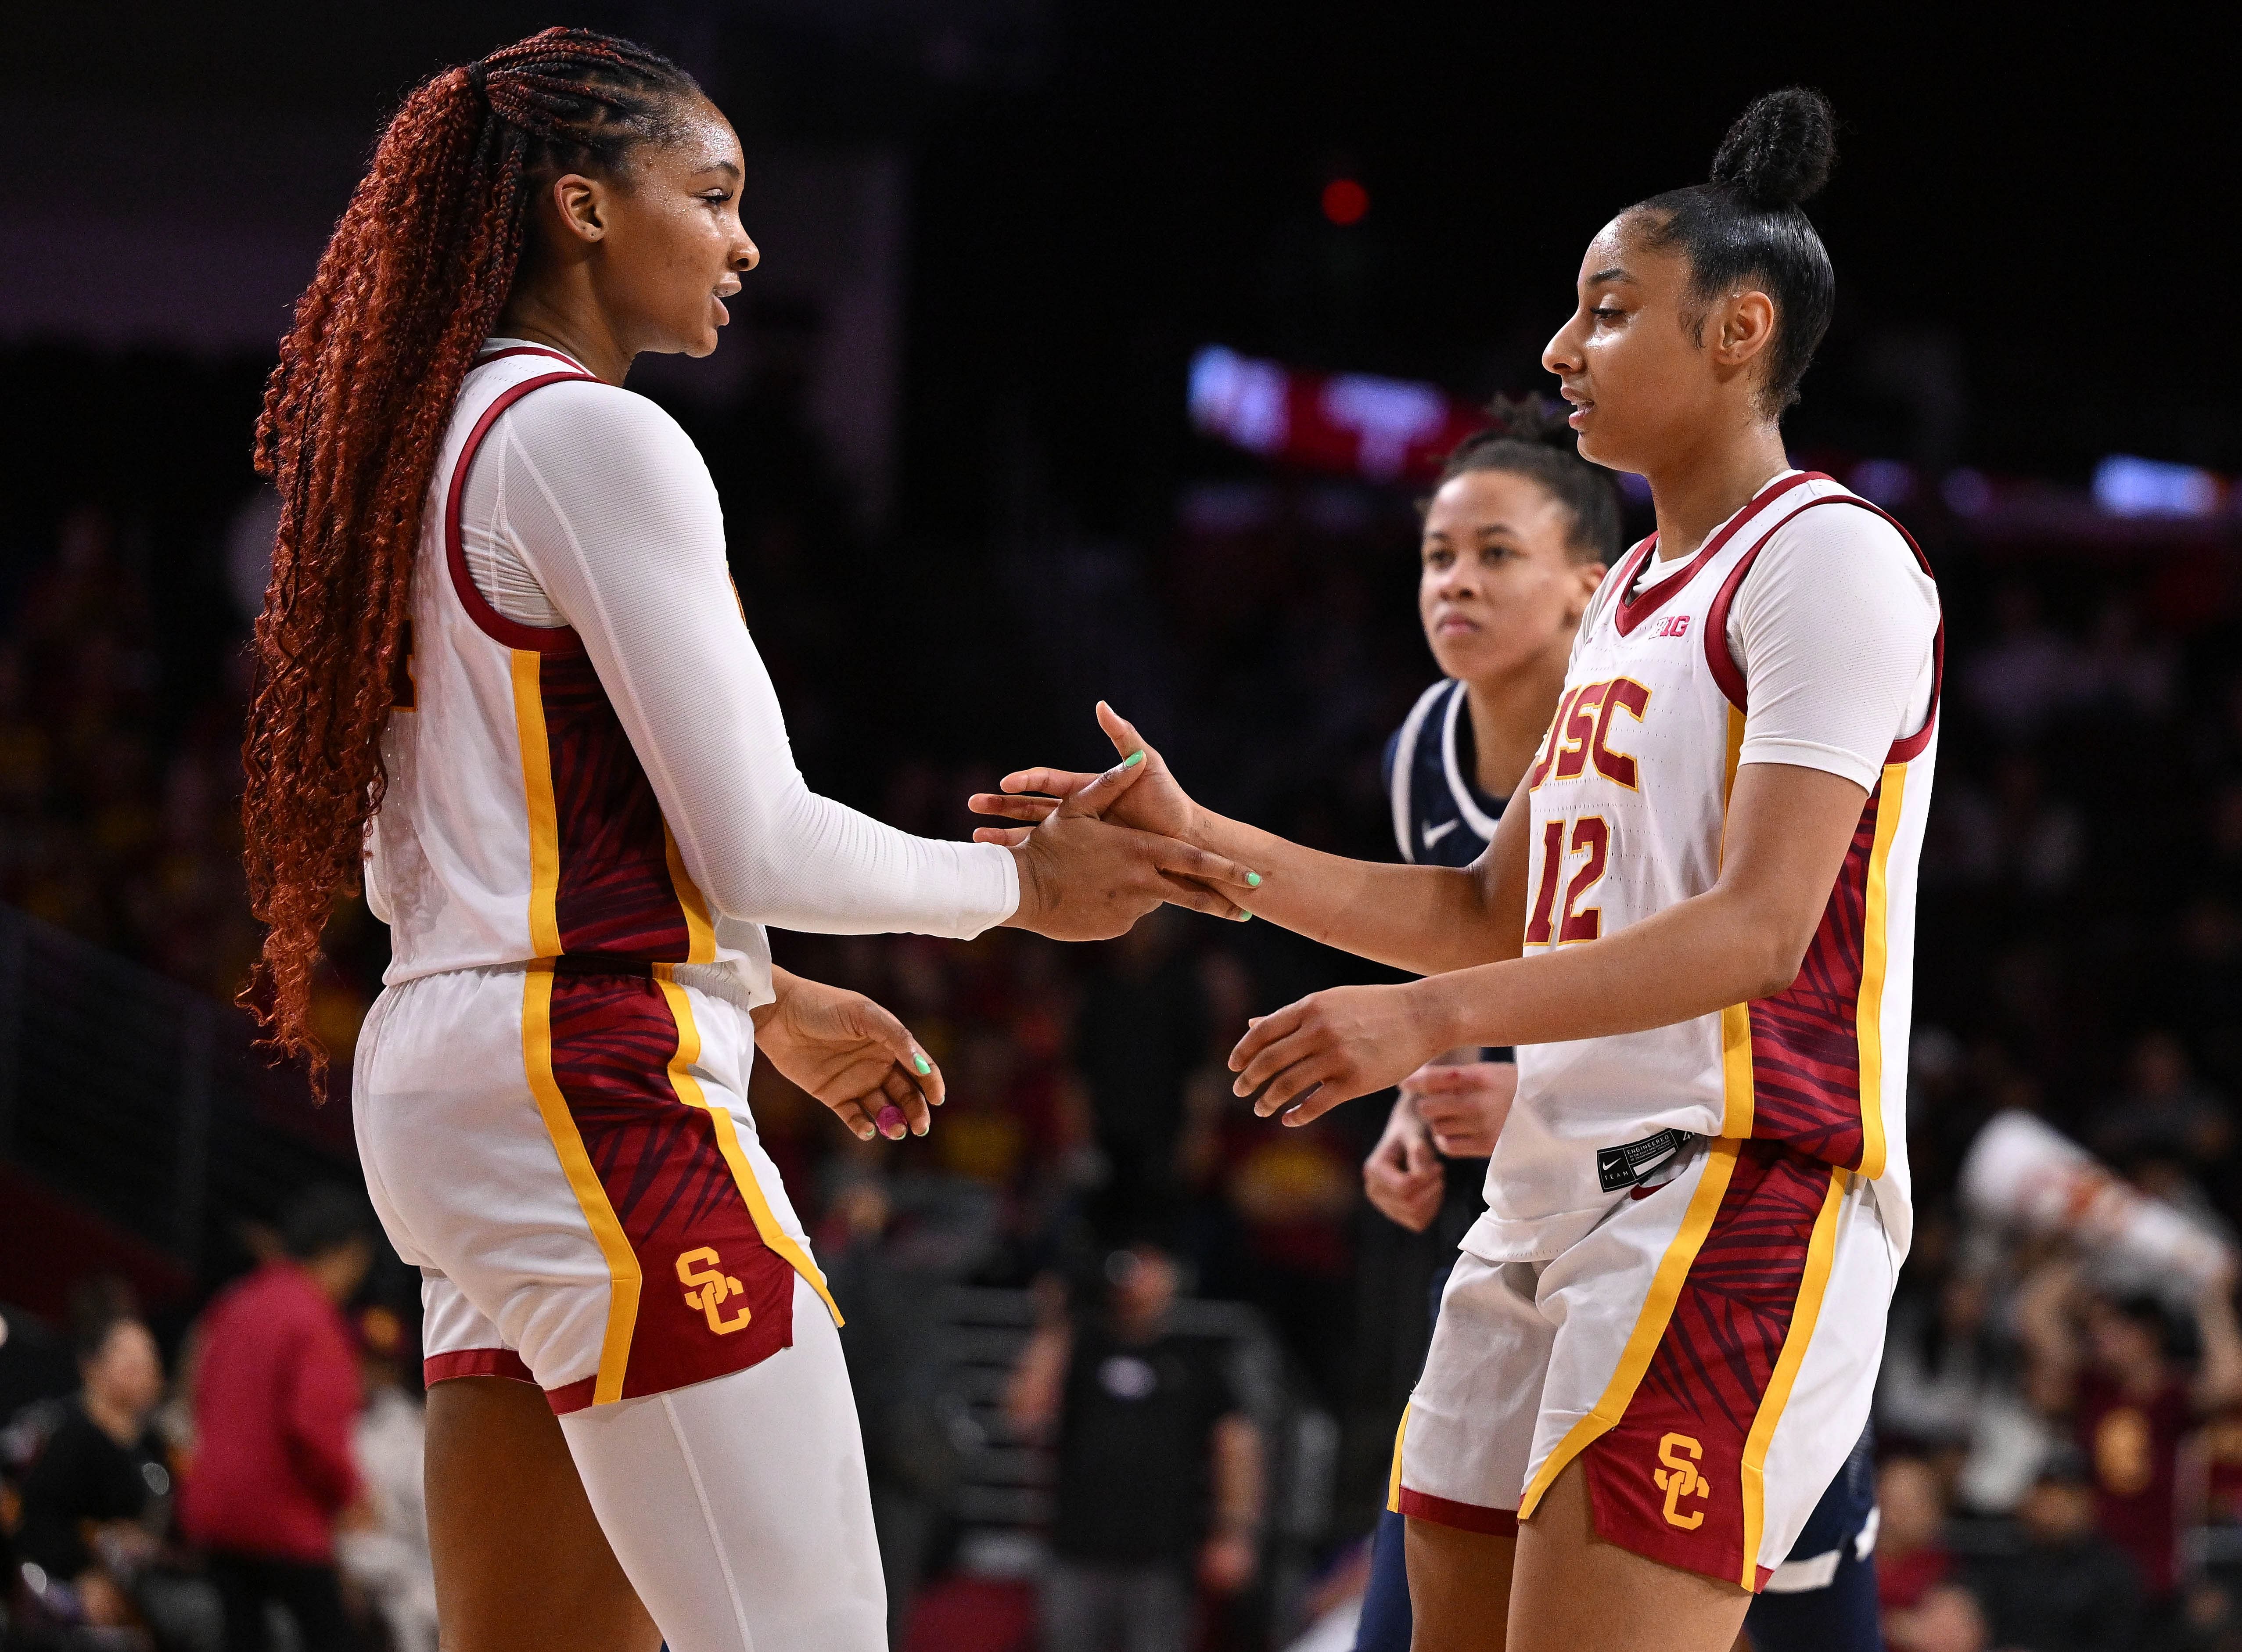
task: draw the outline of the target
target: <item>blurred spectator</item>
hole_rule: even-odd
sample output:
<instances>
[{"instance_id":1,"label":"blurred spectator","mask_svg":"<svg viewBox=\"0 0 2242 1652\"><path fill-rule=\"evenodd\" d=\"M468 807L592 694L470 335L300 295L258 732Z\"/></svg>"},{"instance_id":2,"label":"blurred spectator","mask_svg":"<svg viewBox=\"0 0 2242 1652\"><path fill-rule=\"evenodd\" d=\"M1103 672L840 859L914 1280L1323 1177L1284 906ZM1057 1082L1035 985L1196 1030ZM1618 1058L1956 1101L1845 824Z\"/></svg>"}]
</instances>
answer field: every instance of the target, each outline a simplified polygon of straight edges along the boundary
<instances>
[{"instance_id":1,"label":"blurred spectator","mask_svg":"<svg viewBox=\"0 0 2242 1652\"><path fill-rule=\"evenodd\" d=\"M2026 583L2011 582L2000 587L1994 598L1995 640L1978 652L1961 675L1970 704L1990 728L2011 741L2027 740L2039 733L2057 712L2078 696L2081 677L2078 653L2064 636L2044 622L2037 592Z\"/></svg>"},{"instance_id":2,"label":"blurred spectator","mask_svg":"<svg viewBox=\"0 0 2242 1652\"><path fill-rule=\"evenodd\" d=\"M2078 876L2087 846L2083 817L2075 805L2049 795L2044 767L2030 755L2010 752L1995 764L1990 790L1966 773L1954 777L1950 792L1943 798L1937 870L1942 879L2001 887L2037 901L2065 892Z\"/></svg>"},{"instance_id":3,"label":"blurred spectator","mask_svg":"<svg viewBox=\"0 0 2242 1652\"><path fill-rule=\"evenodd\" d=\"M1355 1143L1332 1131L1272 1131L1262 1121L1240 1111L1225 1147L1227 1199L1244 1234L1251 1297L1265 1311L1302 1365L1321 1404L1337 1405L1351 1348L1353 1293L1347 1287L1352 1265L1349 1222L1360 1198Z\"/></svg>"},{"instance_id":4,"label":"blurred spectator","mask_svg":"<svg viewBox=\"0 0 2242 1652\"><path fill-rule=\"evenodd\" d=\"M354 1454L365 1483L367 1518L364 1524L338 1532L337 1552L343 1576L373 1603L388 1634L388 1652L438 1652L438 1622L423 1468L426 1416L421 1399L406 1389L401 1362L409 1353L404 1325L391 1309L378 1306L366 1309L355 1319L364 1404L352 1434Z\"/></svg>"},{"instance_id":5,"label":"blurred spectator","mask_svg":"<svg viewBox=\"0 0 2242 1652\"><path fill-rule=\"evenodd\" d=\"M1915 1611L1933 1589L1948 1580L1954 1568L1954 1559L1945 1546L1944 1531L1947 1514L1943 1488L1935 1468L1923 1459L1897 1455L1886 1461L1877 1477L1878 1524L1874 1554L1879 1599L1891 1640L1905 1645L1907 1615Z\"/></svg>"},{"instance_id":6,"label":"blurred spectator","mask_svg":"<svg viewBox=\"0 0 2242 1652\"><path fill-rule=\"evenodd\" d=\"M2145 636L2135 605L2120 596L2104 603L2081 665L2078 698L2090 708L2112 722L2162 722L2172 711L2177 675L2176 652L2169 641Z\"/></svg>"},{"instance_id":7,"label":"blurred spectator","mask_svg":"<svg viewBox=\"0 0 2242 1652\"><path fill-rule=\"evenodd\" d=\"M1124 1231L1147 1210L1171 1201L1178 1180L1178 1152L1184 1129L1185 1079L1199 1061L1206 1034L1198 971L1180 947L1185 918L1175 908L1159 908L1105 949L1105 967L1085 991L1075 1036L1076 1059L1090 1096L1098 1145L1110 1163L1106 1218L1115 1232Z\"/></svg>"},{"instance_id":8,"label":"blurred spectator","mask_svg":"<svg viewBox=\"0 0 2242 1652\"><path fill-rule=\"evenodd\" d=\"M1904 1273L1890 1313L1883 1364L1878 1380L1876 1420L1880 1435L1937 1458L1954 1480L1963 1506L1976 1514L2007 1513L2022 1497L2054 1436L2049 1422L2027 1400L2019 1385L2021 1359L1995 1307L1992 1267L1982 1259L1950 1263L1942 1272L1931 1266L1930 1243L1942 1231L1930 1225L1923 1232L1924 1256Z\"/></svg>"},{"instance_id":9,"label":"blurred spectator","mask_svg":"<svg viewBox=\"0 0 2242 1652\"><path fill-rule=\"evenodd\" d=\"M1058 1458L1051 1562L1041 1588L1044 1652L1183 1652L1192 1642L1194 1583L1219 1596L1242 1589L1256 1573L1263 1492L1261 1442L1229 1379L1220 1344L1174 1333L1167 1324L1178 1285L1174 1260L1158 1246L1139 1243L1109 1258L1104 1311L1047 1319L1024 1349L1005 1397L1010 1419L1024 1436L1054 1440Z\"/></svg>"},{"instance_id":10,"label":"blurred spectator","mask_svg":"<svg viewBox=\"0 0 2242 1652\"><path fill-rule=\"evenodd\" d=\"M374 1259L372 1214L358 1194L324 1186L300 1194L284 1214L279 1232L284 1252L218 1296L204 1318L195 1414L198 1446L184 1490L182 1510L187 1532L208 1550L211 1573L225 1602L227 1652L265 1652L268 1607L278 1604L293 1619L302 1652L342 1652L358 1642L344 1608L335 1562L336 1525L361 1496L351 1434L359 1409L359 1376L341 1305L356 1293Z\"/></svg>"},{"instance_id":11,"label":"blurred spectator","mask_svg":"<svg viewBox=\"0 0 2242 1652\"><path fill-rule=\"evenodd\" d=\"M877 1158L832 1197L825 1242L829 1279L836 1298L849 1304L842 1337L863 1442L875 1526L887 1591L891 1644L903 1646L912 1600L932 1558L957 1467L957 1451L944 1426L937 1387L941 1370L923 1355L940 1336L938 1285L957 1271L942 1253L948 1246L890 1243L890 1229L904 1226Z\"/></svg>"},{"instance_id":12,"label":"blurred spectator","mask_svg":"<svg viewBox=\"0 0 2242 1652\"><path fill-rule=\"evenodd\" d=\"M2170 1031L2156 1030L2143 1034L2134 1044L2128 1060L2125 1089L2105 1105L2099 1146L2105 1156L2120 1162L2145 1152L2192 1167L2213 1165L2226 1156L2233 1144L2232 1112L2224 1098L2198 1081L2185 1046ZM2204 1215L2216 1222L2198 1191L2169 1185L2150 1190L2174 1203L2202 1203Z\"/></svg>"},{"instance_id":13,"label":"blurred spectator","mask_svg":"<svg viewBox=\"0 0 2242 1652\"><path fill-rule=\"evenodd\" d=\"M121 1636L131 1633L167 1652L211 1652L221 1628L217 1602L205 1584L182 1574L167 1551L172 1482L166 1451L148 1424L163 1391L163 1370L155 1339L138 1319L99 1303L90 1314L82 1302L76 1334L83 1387L53 1426L23 1481L17 1557L44 1575L40 1603L47 1615Z\"/></svg>"},{"instance_id":14,"label":"blurred spectator","mask_svg":"<svg viewBox=\"0 0 2242 1652\"><path fill-rule=\"evenodd\" d=\"M2141 1603L2140 1578L2127 1555L2096 1528L2096 1487L2087 1463L2078 1453L2064 1450L2051 1459L2017 1509L2023 1545L2014 1553L1986 1560L1972 1569L1970 1589L1983 1607L1994 1647L2022 1652L2132 1652Z\"/></svg>"},{"instance_id":15,"label":"blurred spectator","mask_svg":"<svg viewBox=\"0 0 2242 1652\"><path fill-rule=\"evenodd\" d=\"M1888 1642L1896 1652L1986 1652L1990 1643L1984 1611L1975 1595L1959 1585L1943 1584L1934 1587L1910 1615L1904 1628L1887 1622ZM2001 1652L2037 1652L2037 1649L2004 1649Z\"/></svg>"},{"instance_id":16,"label":"blurred spectator","mask_svg":"<svg viewBox=\"0 0 2242 1652\"><path fill-rule=\"evenodd\" d=\"M2043 1266L2020 1293L2017 1314L2031 1360L2028 1380L2033 1398L2049 1414L2071 1417L2099 1529L2135 1562L2140 1588L2158 1611L2167 1611L2179 1581L2178 1499L2180 1446L2198 1419L2242 1400L2242 1332L2237 1329L2229 1276L2202 1291L2195 1310L2202 1355L2192 1374L2173 1354L2177 1330L2166 1306L2154 1296L2110 1299L2085 1288L2076 1263L2058 1259Z\"/></svg>"}]
</instances>

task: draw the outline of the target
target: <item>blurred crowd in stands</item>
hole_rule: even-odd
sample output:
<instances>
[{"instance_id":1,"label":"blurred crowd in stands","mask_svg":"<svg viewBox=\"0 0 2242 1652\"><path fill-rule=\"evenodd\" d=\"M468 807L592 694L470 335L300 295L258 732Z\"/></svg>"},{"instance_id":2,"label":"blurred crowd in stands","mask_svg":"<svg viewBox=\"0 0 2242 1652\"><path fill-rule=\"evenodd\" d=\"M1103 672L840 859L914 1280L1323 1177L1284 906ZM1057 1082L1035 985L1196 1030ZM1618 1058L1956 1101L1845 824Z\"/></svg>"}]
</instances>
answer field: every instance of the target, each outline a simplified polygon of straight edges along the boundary
<instances>
[{"instance_id":1,"label":"blurred crowd in stands","mask_svg":"<svg viewBox=\"0 0 2242 1652\"><path fill-rule=\"evenodd\" d=\"M2227 543L1981 543L1934 500L1896 500L1938 568L1950 621L1946 730L1923 883L1910 1126L1919 1221L1894 1309L1878 1416L1883 1513L1877 1549L1893 1645L1914 1652L2242 1647L2242 1356L2229 1277L2205 1293L2129 1275L2099 1253L2000 1232L1960 1208L1955 1181L1976 1132L1999 1110L2034 1112L2223 1239L2242 1222L2242 678ZM759 1124L852 1313L849 1346L893 1583L903 1595L954 1559L955 1433L929 1389L927 1283L1033 1288L1043 1308L1009 1403L1020 1438L1057 1447L1059 1481L1115 1447L1062 1440L1070 1405L1093 1427L1099 1398L1068 1362L1093 1347L1108 1399L1166 1333L1128 1293L1144 1268L1172 1294L1252 1304L1275 1333L1288 1390L1337 1421L1336 1493L1320 1557L1341 1580L1377 1504L1393 1421L1421 1351L1426 1249L1364 1205L1359 1167L1387 1104L1366 1099L1308 1132L1269 1129L1230 1096L1222 1059L1248 1015L1369 969L1287 937L1165 911L1114 944L1070 949L1006 930L964 944L910 937L780 937L789 967L870 991L907 1021L947 1071L950 1098L925 1141L859 1144L766 1068L752 1097ZM1150 705L1127 705L1208 802L1328 848L1391 856L1377 753L1432 670L1413 627L1413 517L1402 497L1265 480L1199 488L1165 543L1133 551L1050 544L946 569L939 551L868 544L799 463L731 459L775 444L745 424L704 440L727 494L738 581L813 782L915 831L963 836L963 797L1016 762L1096 760L1086 711L1109 663ZM368 1235L331 1207L278 1224L260 1272L210 1303L184 1340L162 1349L116 1288L83 1280L65 1360L0 1435L7 1606L23 1645L212 1647L225 1616L284 1602L305 1633L330 1609L396 1649L434 1643L417 1491L417 1346L410 1305L360 1291ZM242 610L220 601L194 609L219 644L180 653L142 518L107 502L60 511L0 569L0 900L218 997L231 996L255 950L237 861ZM311 1465L298 1537L259 1551L197 1505L225 1401L289 1313L328 1365L291 1463ZM1155 1559L1208 1601L1245 1587L1264 1526L1258 1453L1218 1360L1147 1450L1198 1465ZM345 1058L386 958L381 929L354 903L338 915L319 1004L329 1046ZM1029 629L1067 628L1033 663L951 586L1005 590ZM1044 1609L1053 1650L1111 1584L1079 1568ZM198 542L207 583L225 587L226 521L212 517ZM1094 1561L1096 1524L1062 1521L1062 1560ZM889 614L926 614L905 657L889 657ZM14 1371L42 1332L15 1314Z\"/></svg>"},{"instance_id":2,"label":"blurred crowd in stands","mask_svg":"<svg viewBox=\"0 0 2242 1652\"><path fill-rule=\"evenodd\" d=\"M16 1310L0 1310L0 1393L10 1412L0 1435L0 1551L9 1585L0 1595L0 1644L22 1652L224 1652L292 1646L296 1652L434 1652L439 1641L420 1461L425 1430L408 1329L397 1312L361 1299L379 1243L370 1209L354 1189L324 1185L302 1191L252 1241L262 1259L218 1293L183 1338L170 1368L128 1283L100 1274L77 1281L62 1335Z\"/></svg>"}]
</instances>

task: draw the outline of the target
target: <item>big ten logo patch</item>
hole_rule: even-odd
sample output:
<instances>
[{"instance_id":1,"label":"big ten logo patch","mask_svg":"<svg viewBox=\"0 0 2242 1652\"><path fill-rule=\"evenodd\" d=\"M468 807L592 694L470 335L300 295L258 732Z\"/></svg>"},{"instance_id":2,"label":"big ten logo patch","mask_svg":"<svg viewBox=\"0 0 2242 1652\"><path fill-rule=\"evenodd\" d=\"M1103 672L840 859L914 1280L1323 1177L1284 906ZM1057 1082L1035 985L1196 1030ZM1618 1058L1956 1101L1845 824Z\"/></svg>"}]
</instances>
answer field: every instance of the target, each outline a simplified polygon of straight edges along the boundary
<instances>
[{"instance_id":1,"label":"big ten logo patch","mask_svg":"<svg viewBox=\"0 0 2242 1652\"><path fill-rule=\"evenodd\" d=\"M705 1246L680 1254L675 1262L677 1277L687 1288L683 1297L688 1306L701 1311L712 1333L726 1336L746 1327L751 1320L751 1309L743 1304L729 1319L721 1314L722 1305L731 1297L746 1294L739 1279L723 1273L718 1252Z\"/></svg>"},{"instance_id":2,"label":"big ten logo patch","mask_svg":"<svg viewBox=\"0 0 2242 1652\"><path fill-rule=\"evenodd\" d=\"M1705 1516L1702 1508L1683 1514L1680 1500L1689 1497L1707 1498L1712 1485L1696 1468L1702 1457L1702 1447L1696 1439L1670 1432L1661 1441L1658 1456L1664 1467L1653 1471L1654 1483L1665 1493L1664 1516L1669 1524L1682 1530L1695 1530L1702 1524Z\"/></svg>"},{"instance_id":3,"label":"big ten logo patch","mask_svg":"<svg viewBox=\"0 0 2242 1652\"><path fill-rule=\"evenodd\" d=\"M1668 616L1660 621L1648 635L1652 639L1687 636L1691 621L1691 615L1686 614Z\"/></svg>"}]
</instances>

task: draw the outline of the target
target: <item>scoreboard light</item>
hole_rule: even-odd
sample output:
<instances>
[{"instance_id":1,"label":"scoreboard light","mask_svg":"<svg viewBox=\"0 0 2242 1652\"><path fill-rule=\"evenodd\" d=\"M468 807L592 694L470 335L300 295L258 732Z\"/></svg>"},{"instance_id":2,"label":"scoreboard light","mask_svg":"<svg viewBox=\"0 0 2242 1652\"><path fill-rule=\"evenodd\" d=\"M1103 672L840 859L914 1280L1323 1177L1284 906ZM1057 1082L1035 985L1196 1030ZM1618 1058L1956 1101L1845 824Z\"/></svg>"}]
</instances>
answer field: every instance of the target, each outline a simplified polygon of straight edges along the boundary
<instances>
[{"instance_id":1,"label":"scoreboard light","mask_svg":"<svg viewBox=\"0 0 2242 1652\"><path fill-rule=\"evenodd\" d=\"M1370 204L1368 193L1363 185L1353 178L1341 177L1327 183L1321 192L1320 203L1323 214L1332 225L1345 227L1354 225L1366 216Z\"/></svg>"},{"instance_id":2,"label":"scoreboard light","mask_svg":"<svg viewBox=\"0 0 2242 1652\"><path fill-rule=\"evenodd\" d=\"M2111 455L2098 462L2091 481L2096 505L2106 514L2123 517L2163 516L2196 519L2220 514L2227 490L2221 477L2198 467L2128 455Z\"/></svg>"},{"instance_id":3,"label":"scoreboard light","mask_svg":"<svg viewBox=\"0 0 2242 1652\"><path fill-rule=\"evenodd\" d=\"M1246 451L1304 468L1380 482L1420 482L1433 477L1457 441L1488 423L1485 413L1432 384L1368 375L1312 373L1210 345L1193 357L1190 374L1187 410L1195 429Z\"/></svg>"}]
</instances>

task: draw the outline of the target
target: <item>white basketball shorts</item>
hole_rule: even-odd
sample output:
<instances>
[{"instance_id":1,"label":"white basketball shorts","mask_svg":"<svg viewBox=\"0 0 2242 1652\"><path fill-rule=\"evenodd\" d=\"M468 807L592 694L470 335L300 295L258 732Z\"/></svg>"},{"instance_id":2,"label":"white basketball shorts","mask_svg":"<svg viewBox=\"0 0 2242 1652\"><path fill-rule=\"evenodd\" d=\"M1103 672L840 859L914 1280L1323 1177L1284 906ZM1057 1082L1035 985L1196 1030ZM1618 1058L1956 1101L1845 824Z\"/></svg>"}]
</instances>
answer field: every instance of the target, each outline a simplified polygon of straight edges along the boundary
<instances>
[{"instance_id":1,"label":"white basketball shorts","mask_svg":"<svg viewBox=\"0 0 2242 1652\"><path fill-rule=\"evenodd\" d=\"M744 1009L671 979L666 965L581 968L553 964L446 971L404 983L382 993L360 1033L353 1096L355 1126L370 1192L389 1238L404 1259L423 1270L426 1380L495 1374L536 1382L558 1414L677 1388L750 1367L791 1344L796 1276L831 1310L831 1299L746 1105L754 1028Z\"/></svg>"},{"instance_id":2,"label":"white basketball shorts","mask_svg":"<svg viewBox=\"0 0 2242 1652\"><path fill-rule=\"evenodd\" d=\"M1404 1418L1388 1504L1412 1517L1486 1534L1513 1534L1565 1467L1582 1461L1598 1536L1659 1562L1759 1588L1784 1558L1860 1435L1871 1406L1896 1266L1868 1181L1771 1141L1702 1141L1674 1179L1620 1197L1598 1226L1551 1260L1497 1262L1463 1253L1447 1282L1427 1362Z\"/></svg>"}]
</instances>

